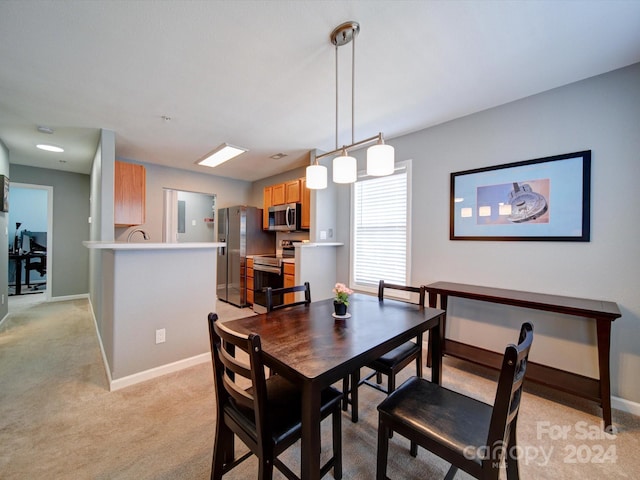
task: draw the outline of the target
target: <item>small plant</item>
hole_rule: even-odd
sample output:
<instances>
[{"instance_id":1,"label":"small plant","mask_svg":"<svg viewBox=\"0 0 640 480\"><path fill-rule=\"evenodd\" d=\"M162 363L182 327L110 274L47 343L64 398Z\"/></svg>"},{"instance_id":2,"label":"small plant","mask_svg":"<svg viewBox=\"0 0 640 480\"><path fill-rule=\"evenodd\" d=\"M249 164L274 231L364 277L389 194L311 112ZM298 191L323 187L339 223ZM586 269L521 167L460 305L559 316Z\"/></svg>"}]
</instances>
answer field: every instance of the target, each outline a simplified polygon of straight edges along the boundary
<instances>
[{"instance_id":1,"label":"small plant","mask_svg":"<svg viewBox=\"0 0 640 480\"><path fill-rule=\"evenodd\" d=\"M349 295L353 293L353 290L349 289L345 284L341 283L336 283L333 292L335 295L335 302L343 304L347 306L349 305L349 300L348 302Z\"/></svg>"}]
</instances>

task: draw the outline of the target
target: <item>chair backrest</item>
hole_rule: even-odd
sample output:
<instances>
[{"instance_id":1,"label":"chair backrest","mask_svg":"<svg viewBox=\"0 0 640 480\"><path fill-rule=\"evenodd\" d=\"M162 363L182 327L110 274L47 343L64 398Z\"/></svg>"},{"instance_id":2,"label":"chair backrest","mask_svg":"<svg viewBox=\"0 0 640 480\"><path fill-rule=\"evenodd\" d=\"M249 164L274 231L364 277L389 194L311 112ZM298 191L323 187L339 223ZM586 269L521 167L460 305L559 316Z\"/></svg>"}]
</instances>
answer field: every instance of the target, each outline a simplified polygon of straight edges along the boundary
<instances>
[{"instance_id":1,"label":"chair backrest","mask_svg":"<svg viewBox=\"0 0 640 480\"><path fill-rule=\"evenodd\" d=\"M491 454L484 461L488 462L499 461L498 455L507 454L508 441L511 429L515 429L521 398L524 379L527 367L528 356L533 340L533 326L527 322L522 325L517 346L512 344L506 347L497 388L487 441L487 445Z\"/></svg>"},{"instance_id":2,"label":"chair backrest","mask_svg":"<svg viewBox=\"0 0 640 480\"><path fill-rule=\"evenodd\" d=\"M396 290L405 291L419 294L419 298L418 305L424 306L426 294L426 291L424 286L417 287L409 286L387 283L384 280L380 280L379 283L378 294L378 298L381 302L384 298L384 293L385 289L389 289Z\"/></svg>"},{"instance_id":3,"label":"chair backrest","mask_svg":"<svg viewBox=\"0 0 640 480\"><path fill-rule=\"evenodd\" d=\"M208 319L216 398L218 420L223 422L225 406L231 404L243 411L249 410L253 412L258 439L263 441L269 437L268 424L265 413L267 396L265 373L262 357L261 341L258 334L243 335L228 329L222 322L218 322L218 315L210 312ZM236 355L237 348L242 351L241 356L248 356L248 364Z\"/></svg>"},{"instance_id":4,"label":"chair backrest","mask_svg":"<svg viewBox=\"0 0 640 480\"><path fill-rule=\"evenodd\" d=\"M306 282L302 285L293 286L289 287L277 288L266 287L266 305L267 312L278 309L296 305L307 304L311 302L310 286L309 282ZM304 292L305 296L304 300L285 303L284 302L280 305L274 305L274 297L280 294L284 300L286 294L294 294L298 292Z\"/></svg>"}]
</instances>

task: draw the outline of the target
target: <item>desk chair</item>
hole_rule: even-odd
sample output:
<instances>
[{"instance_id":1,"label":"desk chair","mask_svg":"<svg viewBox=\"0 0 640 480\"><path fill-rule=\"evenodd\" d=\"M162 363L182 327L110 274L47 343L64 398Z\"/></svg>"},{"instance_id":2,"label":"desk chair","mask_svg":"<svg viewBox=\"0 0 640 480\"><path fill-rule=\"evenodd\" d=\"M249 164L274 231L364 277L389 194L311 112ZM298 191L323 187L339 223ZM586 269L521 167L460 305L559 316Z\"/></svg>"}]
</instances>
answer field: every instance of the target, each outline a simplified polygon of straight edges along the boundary
<instances>
[{"instance_id":1,"label":"desk chair","mask_svg":"<svg viewBox=\"0 0 640 480\"><path fill-rule=\"evenodd\" d=\"M451 467L445 478L451 480L459 468L476 478L486 480L498 480L501 461L505 457L508 480L519 479L517 457L511 453L516 451L516 426L528 356L533 339L533 326L529 323L524 323L521 328L518 345L510 345L506 347L493 406L487 404L416 377L410 378L378 406L379 416L377 465L377 480L386 480L389 434L392 430L411 441L410 455L417 456L417 445L421 446L450 463Z\"/></svg>"},{"instance_id":2,"label":"desk chair","mask_svg":"<svg viewBox=\"0 0 640 480\"><path fill-rule=\"evenodd\" d=\"M280 288L266 287L266 308L268 312L278 309L296 305L307 304L311 303L310 286L309 282L306 282L302 285ZM280 305L274 305L273 298L278 295L282 295L283 299L287 299L286 295L298 293L296 292L305 292L305 299L300 301L287 302Z\"/></svg>"},{"instance_id":3,"label":"desk chair","mask_svg":"<svg viewBox=\"0 0 640 480\"><path fill-rule=\"evenodd\" d=\"M209 313L208 320L215 386L217 417L211 476L211 480L221 480L222 476L253 454L257 456L259 461L258 480L268 480L272 478L274 466L290 480L299 478L276 457L301 438L301 391L280 374L265 378L260 337L256 334L244 335L232 331L219 321L216 313ZM323 477L332 467L335 480L342 478L341 412L340 407L341 393L330 386L321 393L321 420L332 414L333 438L333 457L320 469ZM238 458L234 458L234 433L250 448L249 452ZM236 355L237 348L241 357L249 357L248 364Z\"/></svg>"},{"instance_id":4,"label":"desk chair","mask_svg":"<svg viewBox=\"0 0 640 480\"><path fill-rule=\"evenodd\" d=\"M374 371L361 380L359 370L351 374L349 386L349 380L343 380L343 391L345 395L343 402L343 410L347 411L347 404L351 403L352 422L358 422L358 387L365 384L387 394L395 390L397 373L415 360L416 364L416 375L422 378L422 346L423 334L419 333L415 341L408 341L380 357L367 366ZM385 296L385 288L419 294L418 304L420 307L424 306L426 292L424 288L386 283L383 279L379 281L378 298L382 303ZM382 373L388 377L388 382L386 390L382 385ZM369 380L376 375L376 384Z\"/></svg>"}]
</instances>

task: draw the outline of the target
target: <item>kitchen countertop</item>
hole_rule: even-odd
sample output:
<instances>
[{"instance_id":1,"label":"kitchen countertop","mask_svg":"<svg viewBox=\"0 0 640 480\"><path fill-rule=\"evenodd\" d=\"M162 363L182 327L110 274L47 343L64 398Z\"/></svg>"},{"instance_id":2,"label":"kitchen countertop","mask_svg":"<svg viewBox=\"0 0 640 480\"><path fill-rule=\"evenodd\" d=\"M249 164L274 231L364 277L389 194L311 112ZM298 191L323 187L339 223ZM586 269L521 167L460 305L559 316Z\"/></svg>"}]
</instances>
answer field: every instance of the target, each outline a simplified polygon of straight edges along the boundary
<instances>
[{"instance_id":1,"label":"kitchen countertop","mask_svg":"<svg viewBox=\"0 0 640 480\"><path fill-rule=\"evenodd\" d=\"M169 250L192 249L209 249L226 246L225 242L196 242L174 243L146 242L134 242L96 241L82 241L83 245L90 249L134 250Z\"/></svg>"}]
</instances>

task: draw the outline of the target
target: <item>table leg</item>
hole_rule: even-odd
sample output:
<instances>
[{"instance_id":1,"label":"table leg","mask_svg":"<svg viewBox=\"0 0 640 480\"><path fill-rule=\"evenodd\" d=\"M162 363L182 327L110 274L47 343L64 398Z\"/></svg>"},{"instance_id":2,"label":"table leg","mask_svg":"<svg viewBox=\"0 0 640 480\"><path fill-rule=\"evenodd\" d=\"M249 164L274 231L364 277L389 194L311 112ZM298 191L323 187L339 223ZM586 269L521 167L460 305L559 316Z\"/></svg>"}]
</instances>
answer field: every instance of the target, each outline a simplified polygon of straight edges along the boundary
<instances>
[{"instance_id":1,"label":"table leg","mask_svg":"<svg viewBox=\"0 0 640 480\"><path fill-rule=\"evenodd\" d=\"M434 333L430 332L428 341L427 350L427 360L426 365L428 368L432 367L433 343L433 334ZM429 291L428 296L428 303L430 308L436 308L437 302L437 294Z\"/></svg>"},{"instance_id":2,"label":"table leg","mask_svg":"<svg viewBox=\"0 0 640 480\"><path fill-rule=\"evenodd\" d=\"M320 389L314 384L309 382L303 386L302 395L302 427L301 450L301 480L320 480L320 461L321 443L320 420Z\"/></svg>"},{"instance_id":3,"label":"table leg","mask_svg":"<svg viewBox=\"0 0 640 480\"><path fill-rule=\"evenodd\" d=\"M432 382L439 385L441 384L442 376L442 350L444 326L443 322L444 318L444 313L440 318L438 325L430 330L430 338L433 337L433 342L429 342L432 348L432 363L431 367L432 377Z\"/></svg>"},{"instance_id":4,"label":"table leg","mask_svg":"<svg viewBox=\"0 0 640 480\"><path fill-rule=\"evenodd\" d=\"M605 429L611 428L612 424L610 381L610 349L611 321L606 319L596 318L597 328L597 341L599 372L599 382L602 411Z\"/></svg>"},{"instance_id":5,"label":"table leg","mask_svg":"<svg viewBox=\"0 0 640 480\"><path fill-rule=\"evenodd\" d=\"M22 272L22 259L20 258L16 258L15 262L16 266L15 283L15 295L21 295Z\"/></svg>"}]
</instances>

